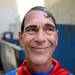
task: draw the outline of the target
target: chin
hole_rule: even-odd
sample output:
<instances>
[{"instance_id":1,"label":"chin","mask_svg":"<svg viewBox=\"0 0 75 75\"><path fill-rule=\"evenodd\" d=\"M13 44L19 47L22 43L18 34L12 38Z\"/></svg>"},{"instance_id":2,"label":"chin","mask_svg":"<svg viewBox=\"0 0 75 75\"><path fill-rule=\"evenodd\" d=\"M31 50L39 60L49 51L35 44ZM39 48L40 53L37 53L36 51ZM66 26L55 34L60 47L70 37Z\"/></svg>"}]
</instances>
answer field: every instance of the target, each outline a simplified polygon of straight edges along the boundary
<instances>
[{"instance_id":1,"label":"chin","mask_svg":"<svg viewBox=\"0 0 75 75\"><path fill-rule=\"evenodd\" d=\"M38 56L40 57L36 57L36 59L34 56L32 60L31 60L33 64L39 65L43 64L42 65L47 63L49 60L49 58L42 56L43 57Z\"/></svg>"}]
</instances>

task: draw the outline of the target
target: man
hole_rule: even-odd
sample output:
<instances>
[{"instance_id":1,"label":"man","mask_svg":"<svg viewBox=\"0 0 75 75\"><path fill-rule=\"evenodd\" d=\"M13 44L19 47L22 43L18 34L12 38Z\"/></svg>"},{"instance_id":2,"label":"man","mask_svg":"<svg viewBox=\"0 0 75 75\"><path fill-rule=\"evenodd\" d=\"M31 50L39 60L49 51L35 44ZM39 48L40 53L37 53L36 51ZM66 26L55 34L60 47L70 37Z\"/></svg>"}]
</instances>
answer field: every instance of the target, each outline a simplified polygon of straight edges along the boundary
<instances>
[{"instance_id":1,"label":"man","mask_svg":"<svg viewBox=\"0 0 75 75\"><path fill-rule=\"evenodd\" d=\"M38 6L36 7L35 7L29 10L27 14L25 16L22 23L21 28L21 32L19 33L20 43L21 47L22 47L26 54L26 58L23 63L22 66L21 66L16 70L10 72L5 75L11 74L12 75L18 74L16 75L74 75L72 74L68 71L62 68L60 64L59 65L58 61L53 58L52 57L53 52L54 52L58 42L58 34L57 30L56 23L55 19L51 13L49 12L48 11L45 7Z\"/></svg>"}]
</instances>

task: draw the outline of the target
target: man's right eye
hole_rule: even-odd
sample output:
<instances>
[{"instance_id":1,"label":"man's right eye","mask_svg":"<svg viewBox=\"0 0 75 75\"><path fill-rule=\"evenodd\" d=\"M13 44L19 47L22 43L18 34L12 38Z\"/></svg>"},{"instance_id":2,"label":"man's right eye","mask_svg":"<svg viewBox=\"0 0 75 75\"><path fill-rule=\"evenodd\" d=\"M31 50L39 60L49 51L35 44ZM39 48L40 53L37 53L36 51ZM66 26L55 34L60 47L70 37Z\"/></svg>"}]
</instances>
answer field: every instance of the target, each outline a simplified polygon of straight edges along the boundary
<instances>
[{"instance_id":1,"label":"man's right eye","mask_svg":"<svg viewBox=\"0 0 75 75\"><path fill-rule=\"evenodd\" d=\"M37 29L35 28L29 28L24 31L28 32L37 32Z\"/></svg>"},{"instance_id":2,"label":"man's right eye","mask_svg":"<svg viewBox=\"0 0 75 75\"><path fill-rule=\"evenodd\" d=\"M29 25L29 26L25 28L25 32L37 32L38 30L37 26L35 25Z\"/></svg>"}]
</instances>

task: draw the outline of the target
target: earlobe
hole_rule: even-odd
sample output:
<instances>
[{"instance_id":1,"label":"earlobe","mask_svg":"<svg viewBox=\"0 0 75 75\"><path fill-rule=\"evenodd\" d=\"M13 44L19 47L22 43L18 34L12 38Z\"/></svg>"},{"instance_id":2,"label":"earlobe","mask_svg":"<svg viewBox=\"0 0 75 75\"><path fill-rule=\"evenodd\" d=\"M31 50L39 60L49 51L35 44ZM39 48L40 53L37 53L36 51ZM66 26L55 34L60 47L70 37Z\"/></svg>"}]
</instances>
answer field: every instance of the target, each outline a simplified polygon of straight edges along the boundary
<instances>
[{"instance_id":1,"label":"earlobe","mask_svg":"<svg viewBox=\"0 0 75 75\"><path fill-rule=\"evenodd\" d=\"M56 47L58 44L58 34L57 32L57 36Z\"/></svg>"},{"instance_id":2,"label":"earlobe","mask_svg":"<svg viewBox=\"0 0 75 75\"><path fill-rule=\"evenodd\" d=\"M56 47L58 44L58 31L56 34Z\"/></svg>"},{"instance_id":3,"label":"earlobe","mask_svg":"<svg viewBox=\"0 0 75 75\"><path fill-rule=\"evenodd\" d=\"M22 38L22 33L20 32L18 32L19 40L23 39Z\"/></svg>"},{"instance_id":4,"label":"earlobe","mask_svg":"<svg viewBox=\"0 0 75 75\"><path fill-rule=\"evenodd\" d=\"M58 44L58 40L57 38L56 45L57 47Z\"/></svg>"},{"instance_id":5,"label":"earlobe","mask_svg":"<svg viewBox=\"0 0 75 75\"><path fill-rule=\"evenodd\" d=\"M18 32L19 40L21 48L22 46L22 33L20 32Z\"/></svg>"}]
</instances>

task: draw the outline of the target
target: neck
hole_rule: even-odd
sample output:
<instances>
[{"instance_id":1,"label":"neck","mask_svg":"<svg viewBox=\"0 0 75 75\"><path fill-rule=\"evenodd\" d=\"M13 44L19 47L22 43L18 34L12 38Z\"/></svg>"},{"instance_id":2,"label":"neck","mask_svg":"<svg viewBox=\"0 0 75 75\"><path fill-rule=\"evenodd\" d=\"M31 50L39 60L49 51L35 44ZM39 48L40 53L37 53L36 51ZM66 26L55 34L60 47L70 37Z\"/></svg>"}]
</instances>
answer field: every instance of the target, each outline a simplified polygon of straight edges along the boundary
<instances>
[{"instance_id":1,"label":"neck","mask_svg":"<svg viewBox=\"0 0 75 75\"><path fill-rule=\"evenodd\" d=\"M44 64L39 65L41 64L39 64L37 65L32 63L29 61L28 60L26 64L27 66L27 67L31 74L32 73L37 73L44 72L44 73L48 72L52 64L52 61L51 60L46 63Z\"/></svg>"}]
</instances>

